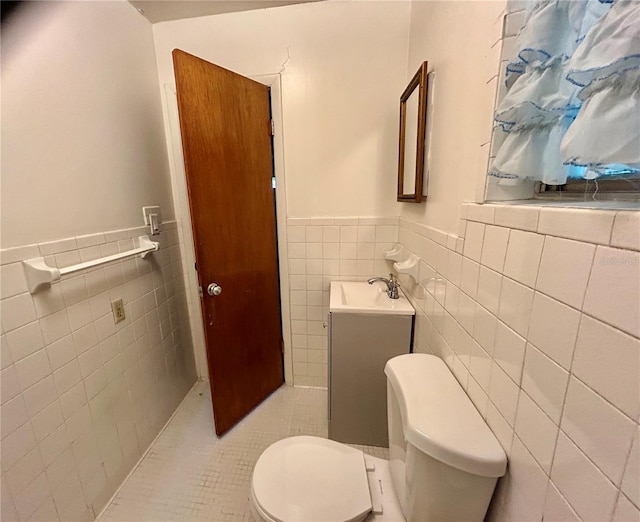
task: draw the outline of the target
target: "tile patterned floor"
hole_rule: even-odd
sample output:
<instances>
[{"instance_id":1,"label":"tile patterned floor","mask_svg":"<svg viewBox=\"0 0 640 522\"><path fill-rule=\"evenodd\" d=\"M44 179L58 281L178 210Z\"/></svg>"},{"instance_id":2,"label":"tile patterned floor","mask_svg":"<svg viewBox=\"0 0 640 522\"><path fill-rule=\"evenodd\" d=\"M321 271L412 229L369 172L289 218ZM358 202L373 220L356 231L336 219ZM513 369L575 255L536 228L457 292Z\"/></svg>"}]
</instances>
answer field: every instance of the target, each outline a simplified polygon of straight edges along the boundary
<instances>
[{"instance_id":1,"label":"tile patterned floor","mask_svg":"<svg viewBox=\"0 0 640 522\"><path fill-rule=\"evenodd\" d=\"M327 397L326 390L283 386L225 436L219 439L214 435L210 393L208 383L198 383L191 391L175 416L128 479L100 518L100 522L113 521L252 521L249 498L251 474L256 460L264 449L274 442L288 436L303 435L327 436ZM387 449L362 446L356 446L368 453L387 459Z\"/></svg>"}]
</instances>

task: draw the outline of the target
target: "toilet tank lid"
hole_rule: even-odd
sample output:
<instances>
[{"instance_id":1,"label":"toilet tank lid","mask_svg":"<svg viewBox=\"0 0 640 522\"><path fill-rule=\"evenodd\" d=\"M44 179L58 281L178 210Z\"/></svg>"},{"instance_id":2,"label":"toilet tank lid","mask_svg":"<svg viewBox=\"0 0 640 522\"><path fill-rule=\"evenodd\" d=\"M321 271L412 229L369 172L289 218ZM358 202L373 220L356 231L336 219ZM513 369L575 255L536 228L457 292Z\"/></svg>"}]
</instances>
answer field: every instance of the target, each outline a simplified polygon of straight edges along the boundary
<instances>
[{"instance_id":1,"label":"toilet tank lid","mask_svg":"<svg viewBox=\"0 0 640 522\"><path fill-rule=\"evenodd\" d=\"M399 356L389 360L385 367L385 373L398 401L402 418L405 440L419 450L448 465L476 475L491 477L499 477L505 474L507 460L505 452L443 360L433 355L412 353Z\"/></svg>"}]
</instances>

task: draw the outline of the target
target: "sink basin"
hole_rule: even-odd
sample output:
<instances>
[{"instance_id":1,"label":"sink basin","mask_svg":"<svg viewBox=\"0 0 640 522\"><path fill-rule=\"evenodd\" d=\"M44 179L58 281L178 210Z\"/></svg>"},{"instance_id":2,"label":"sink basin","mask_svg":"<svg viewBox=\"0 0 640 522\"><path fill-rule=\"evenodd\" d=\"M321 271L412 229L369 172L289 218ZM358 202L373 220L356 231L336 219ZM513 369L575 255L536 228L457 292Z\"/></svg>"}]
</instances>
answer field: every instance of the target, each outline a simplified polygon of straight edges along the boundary
<instances>
[{"instance_id":1,"label":"sink basin","mask_svg":"<svg viewBox=\"0 0 640 522\"><path fill-rule=\"evenodd\" d=\"M388 314L397 315L415 315L414 309L400 289L400 296L397 300L389 298L386 293L386 285L382 282L377 282L371 285L366 282L340 282L331 282L330 295L330 312L335 313Z\"/></svg>"}]
</instances>

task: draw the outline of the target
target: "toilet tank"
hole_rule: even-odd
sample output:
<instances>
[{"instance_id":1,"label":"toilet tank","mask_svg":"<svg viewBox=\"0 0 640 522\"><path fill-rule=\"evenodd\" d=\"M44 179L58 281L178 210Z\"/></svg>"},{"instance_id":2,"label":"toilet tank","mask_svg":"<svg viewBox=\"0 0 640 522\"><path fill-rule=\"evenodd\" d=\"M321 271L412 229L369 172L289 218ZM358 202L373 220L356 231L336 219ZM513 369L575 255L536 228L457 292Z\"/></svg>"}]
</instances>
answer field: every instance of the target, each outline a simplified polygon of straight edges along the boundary
<instances>
[{"instance_id":1,"label":"toilet tank","mask_svg":"<svg viewBox=\"0 0 640 522\"><path fill-rule=\"evenodd\" d=\"M394 487L407 522L430 521L483 521L498 478L506 472L507 458L501 446L444 362L436 356L424 354L405 354L389 360L386 365L390 470Z\"/></svg>"}]
</instances>

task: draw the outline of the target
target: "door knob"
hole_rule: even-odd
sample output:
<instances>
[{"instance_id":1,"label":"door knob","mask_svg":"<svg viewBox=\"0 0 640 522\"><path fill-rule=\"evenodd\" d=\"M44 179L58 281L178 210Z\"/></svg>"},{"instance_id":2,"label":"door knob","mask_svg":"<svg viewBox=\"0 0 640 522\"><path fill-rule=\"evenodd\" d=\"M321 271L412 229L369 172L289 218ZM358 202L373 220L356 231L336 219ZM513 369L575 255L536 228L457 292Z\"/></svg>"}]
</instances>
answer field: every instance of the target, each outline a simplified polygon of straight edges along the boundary
<instances>
[{"instance_id":1,"label":"door knob","mask_svg":"<svg viewBox=\"0 0 640 522\"><path fill-rule=\"evenodd\" d=\"M208 294L211 296L217 296L221 294L222 292L222 287L215 283L212 283L208 285L207 290Z\"/></svg>"}]
</instances>

